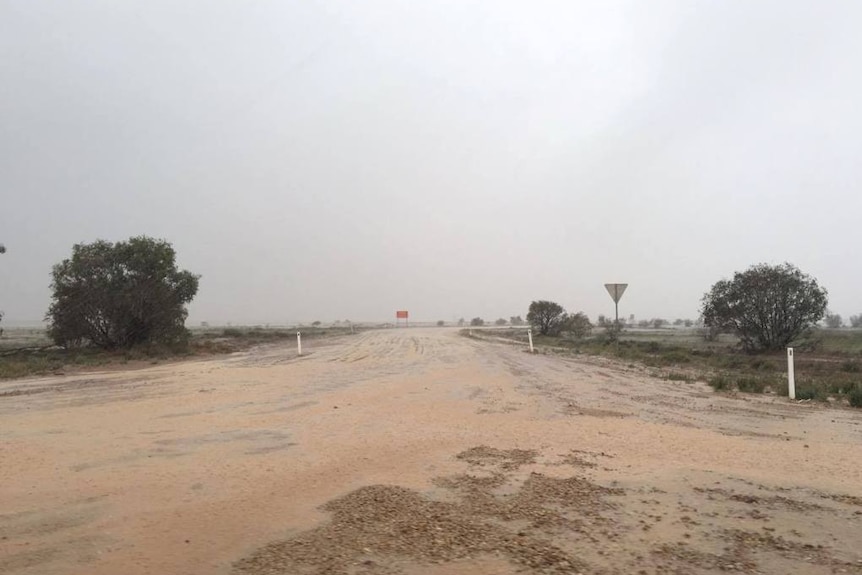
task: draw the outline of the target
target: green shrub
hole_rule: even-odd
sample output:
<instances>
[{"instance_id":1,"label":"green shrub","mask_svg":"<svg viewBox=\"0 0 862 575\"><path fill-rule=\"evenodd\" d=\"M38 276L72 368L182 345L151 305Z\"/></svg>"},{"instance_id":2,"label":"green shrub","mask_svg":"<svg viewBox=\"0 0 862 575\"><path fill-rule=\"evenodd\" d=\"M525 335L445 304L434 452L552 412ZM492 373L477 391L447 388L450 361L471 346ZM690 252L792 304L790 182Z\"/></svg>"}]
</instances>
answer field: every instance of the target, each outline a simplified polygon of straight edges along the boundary
<instances>
[{"instance_id":1,"label":"green shrub","mask_svg":"<svg viewBox=\"0 0 862 575\"><path fill-rule=\"evenodd\" d=\"M766 381L761 378L747 376L738 378L736 382L737 387L740 391L748 393L763 393L767 385Z\"/></svg>"},{"instance_id":2,"label":"green shrub","mask_svg":"<svg viewBox=\"0 0 862 575\"><path fill-rule=\"evenodd\" d=\"M719 391L723 391L731 389L733 387L733 383L731 379L725 374L720 374L709 378L708 383L714 390Z\"/></svg>"},{"instance_id":3,"label":"green shrub","mask_svg":"<svg viewBox=\"0 0 862 575\"><path fill-rule=\"evenodd\" d=\"M797 385L795 390L796 400L815 400L826 401L826 395L821 388L809 382L805 382Z\"/></svg>"},{"instance_id":4,"label":"green shrub","mask_svg":"<svg viewBox=\"0 0 862 575\"><path fill-rule=\"evenodd\" d=\"M234 328L225 328L221 334L225 337L242 337L244 334L240 329Z\"/></svg>"},{"instance_id":5,"label":"green shrub","mask_svg":"<svg viewBox=\"0 0 862 575\"><path fill-rule=\"evenodd\" d=\"M858 408L862 408L862 386L858 386L848 393L848 398L850 406Z\"/></svg>"},{"instance_id":6,"label":"green shrub","mask_svg":"<svg viewBox=\"0 0 862 575\"><path fill-rule=\"evenodd\" d=\"M666 375L666 379L672 381L682 381L687 382L691 381L691 377L689 375L682 373L671 372Z\"/></svg>"}]
</instances>

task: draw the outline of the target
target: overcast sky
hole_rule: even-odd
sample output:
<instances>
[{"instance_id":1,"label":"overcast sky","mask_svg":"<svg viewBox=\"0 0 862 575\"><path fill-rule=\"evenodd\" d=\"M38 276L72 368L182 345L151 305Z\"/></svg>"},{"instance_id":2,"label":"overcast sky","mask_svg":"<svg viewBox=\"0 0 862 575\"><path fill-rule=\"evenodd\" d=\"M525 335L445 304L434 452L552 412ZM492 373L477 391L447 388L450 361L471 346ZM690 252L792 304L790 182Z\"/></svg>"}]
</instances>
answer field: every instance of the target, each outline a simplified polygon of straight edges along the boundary
<instances>
[{"instance_id":1,"label":"overcast sky","mask_svg":"<svg viewBox=\"0 0 862 575\"><path fill-rule=\"evenodd\" d=\"M0 306L9 324L42 319L50 301L49 272L78 243L144 234L172 241L182 267L202 275L199 294L190 307L190 323L273 323L321 320L394 320L395 309L408 309L416 320L525 315L531 299L550 299L591 316L614 312L604 282L629 282L620 315L696 318L701 297L713 282L755 263L794 263L830 290L830 309L845 315L862 312L862 219L862 3L855 1L589 2L553 1L168 1L0 0L0 240L9 250L0 257Z\"/></svg>"}]
</instances>

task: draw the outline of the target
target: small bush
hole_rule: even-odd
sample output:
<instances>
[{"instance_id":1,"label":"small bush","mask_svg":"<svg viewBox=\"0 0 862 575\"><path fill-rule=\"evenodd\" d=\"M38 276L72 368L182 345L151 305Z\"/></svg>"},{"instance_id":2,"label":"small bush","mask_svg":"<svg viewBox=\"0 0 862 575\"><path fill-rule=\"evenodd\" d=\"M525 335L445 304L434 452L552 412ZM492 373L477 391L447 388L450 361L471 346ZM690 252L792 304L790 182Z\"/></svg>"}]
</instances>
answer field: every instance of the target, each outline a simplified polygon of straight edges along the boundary
<instances>
[{"instance_id":1,"label":"small bush","mask_svg":"<svg viewBox=\"0 0 862 575\"><path fill-rule=\"evenodd\" d=\"M822 389L810 383L806 382L796 386L796 400L818 400L825 401L826 397Z\"/></svg>"},{"instance_id":2,"label":"small bush","mask_svg":"<svg viewBox=\"0 0 862 575\"><path fill-rule=\"evenodd\" d=\"M858 362L854 361L846 361L841 365L841 370L848 373L858 373L862 371L862 367Z\"/></svg>"},{"instance_id":3,"label":"small bush","mask_svg":"<svg viewBox=\"0 0 862 575\"><path fill-rule=\"evenodd\" d=\"M714 376L708 380L708 384L716 391L724 391L729 390L733 387L733 383L730 377L725 374L720 374L715 376Z\"/></svg>"},{"instance_id":4,"label":"small bush","mask_svg":"<svg viewBox=\"0 0 862 575\"><path fill-rule=\"evenodd\" d=\"M591 333L592 325L587 316L581 312L577 312L577 313L566 315L561 326L560 331L576 339L580 339L585 337Z\"/></svg>"},{"instance_id":5,"label":"small bush","mask_svg":"<svg viewBox=\"0 0 862 575\"><path fill-rule=\"evenodd\" d=\"M234 328L225 328L221 334L225 337L242 337L243 333L240 329Z\"/></svg>"},{"instance_id":6,"label":"small bush","mask_svg":"<svg viewBox=\"0 0 862 575\"><path fill-rule=\"evenodd\" d=\"M766 382L762 379L754 377L741 377L737 380L736 384L739 391L749 393L763 393L767 386Z\"/></svg>"},{"instance_id":7,"label":"small bush","mask_svg":"<svg viewBox=\"0 0 862 575\"><path fill-rule=\"evenodd\" d=\"M850 406L858 408L862 408L862 386L854 388L848 395L848 398Z\"/></svg>"},{"instance_id":8,"label":"small bush","mask_svg":"<svg viewBox=\"0 0 862 575\"><path fill-rule=\"evenodd\" d=\"M671 372L667 374L666 379L672 381L677 381L690 382L692 378L686 374L682 373Z\"/></svg>"}]
</instances>

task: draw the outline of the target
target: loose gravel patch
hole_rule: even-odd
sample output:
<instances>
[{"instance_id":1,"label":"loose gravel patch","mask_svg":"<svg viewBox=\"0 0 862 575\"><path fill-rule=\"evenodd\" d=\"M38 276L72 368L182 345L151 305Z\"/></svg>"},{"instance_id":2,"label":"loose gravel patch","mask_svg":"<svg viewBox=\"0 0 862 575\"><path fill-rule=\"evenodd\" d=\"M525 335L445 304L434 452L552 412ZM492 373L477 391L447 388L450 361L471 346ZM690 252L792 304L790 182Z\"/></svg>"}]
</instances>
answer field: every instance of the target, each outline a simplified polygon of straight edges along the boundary
<instances>
[{"instance_id":1,"label":"loose gravel patch","mask_svg":"<svg viewBox=\"0 0 862 575\"><path fill-rule=\"evenodd\" d=\"M554 536L565 530L569 542L592 540L587 534L603 521L602 512L614 506L607 498L623 491L594 484L582 477L556 478L533 472L524 481L495 469L488 475L465 474L435 479L435 484L455 495L455 501L439 501L400 486L374 485L361 488L322 506L333 515L329 523L288 540L269 544L234 565L236 575L271 575L292 574L309 575L366 573L370 574L399 573L399 563L434 564L468 559L503 557L521 570L532 573L576 573L590 571L588 564L574 553L554 543ZM459 454L458 458L477 466L489 464L499 469L510 470L535 461L536 452L478 447Z\"/></svg>"}]
</instances>

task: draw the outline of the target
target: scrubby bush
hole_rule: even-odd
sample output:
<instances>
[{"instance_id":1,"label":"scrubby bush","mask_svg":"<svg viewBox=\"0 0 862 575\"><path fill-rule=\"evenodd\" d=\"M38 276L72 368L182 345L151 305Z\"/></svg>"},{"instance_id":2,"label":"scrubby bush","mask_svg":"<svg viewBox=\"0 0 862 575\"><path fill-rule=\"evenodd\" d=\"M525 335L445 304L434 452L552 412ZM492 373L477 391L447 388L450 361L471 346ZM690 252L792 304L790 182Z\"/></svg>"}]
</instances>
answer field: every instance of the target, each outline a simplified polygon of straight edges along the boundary
<instances>
[{"instance_id":1,"label":"scrubby bush","mask_svg":"<svg viewBox=\"0 0 862 575\"><path fill-rule=\"evenodd\" d=\"M472 326L483 326L485 323L483 319L479 317L473 317L475 318L471 319L470 324Z\"/></svg>"},{"instance_id":2,"label":"scrubby bush","mask_svg":"<svg viewBox=\"0 0 862 575\"><path fill-rule=\"evenodd\" d=\"M187 341L189 335L184 325L187 314L186 306L197 294L199 276L177 268L175 251L168 242L143 236L115 243L100 240L92 243L74 245L71 257L54 266L52 272L52 303L47 314L49 335L58 346L73 347L86 344L105 349L128 348L141 344L173 345Z\"/></svg>"},{"instance_id":3,"label":"scrubby bush","mask_svg":"<svg viewBox=\"0 0 862 575\"><path fill-rule=\"evenodd\" d=\"M740 392L755 393L763 393L767 386L767 382L761 378L749 376L738 377L736 382L737 388Z\"/></svg>"},{"instance_id":4,"label":"scrubby bush","mask_svg":"<svg viewBox=\"0 0 862 575\"><path fill-rule=\"evenodd\" d=\"M804 383L797 383L795 391L796 400L825 400L826 397L822 389L815 385L806 382Z\"/></svg>"},{"instance_id":5,"label":"scrubby bush","mask_svg":"<svg viewBox=\"0 0 862 575\"><path fill-rule=\"evenodd\" d=\"M761 264L734 274L734 279L718 281L704 296L702 302L702 313L706 327L729 331L737 335L743 348L751 352L783 349L802 336L807 330L824 316L827 305L827 291L818 285L817 281L790 264L773 266Z\"/></svg>"},{"instance_id":6,"label":"scrubby bush","mask_svg":"<svg viewBox=\"0 0 862 575\"><path fill-rule=\"evenodd\" d=\"M719 374L712 377L708 380L708 384L717 391L725 391L733 388L733 383L730 377L725 374Z\"/></svg>"},{"instance_id":7,"label":"scrubby bush","mask_svg":"<svg viewBox=\"0 0 862 575\"><path fill-rule=\"evenodd\" d=\"M572 337L580 339L589 335L592 329L592 325L587 316L582 312L577 312L566 316L560 329L561 333L565 333Z\"/></svg>"},{"instance_id":8,"label":"scrubby bush","mask_svg":"<svg viewBox=\"0 0 862 575\"><path fill-rule=\"evenodd\" d=\"M527 320L533 328L540 334L554 336L559 335L563 324L566 318L565 310L560 304L545 300L531 301L527 316Z\"/></svg>"}]
</instances>

